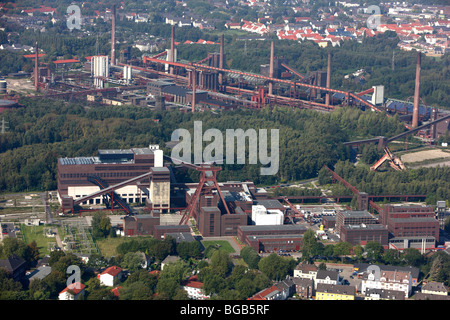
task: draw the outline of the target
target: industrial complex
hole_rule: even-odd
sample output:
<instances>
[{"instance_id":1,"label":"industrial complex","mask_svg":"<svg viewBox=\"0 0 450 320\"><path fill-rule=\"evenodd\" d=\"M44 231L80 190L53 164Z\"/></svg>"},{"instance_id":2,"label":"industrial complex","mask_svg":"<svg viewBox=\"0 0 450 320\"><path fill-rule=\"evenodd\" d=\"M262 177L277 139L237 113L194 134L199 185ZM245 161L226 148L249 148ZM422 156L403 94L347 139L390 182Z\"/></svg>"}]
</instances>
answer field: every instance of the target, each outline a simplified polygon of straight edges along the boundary
<instances>
[{"instance_id":1,"label":"industrial complex","mask_svg":"<svg viewBox=\"0 0 450 320\"><path fill-rule=\"evenodd\" d=\"M242 108L260 109L268 105L278 105L328 112L343 104L376 112L386 112L387 117L397 113L407 131L394 137L382 137L348 142L344 144L356 148L366 143L375 143L386 154L370 169L377 170L386 160L394 170L404 170L405 166L400 159L389 150L388 143L409 135L417 135L425 139L436 139L450 129L450 113L426 106L420 97L421 53L417 55L415 90L411 101L397 101L384 97L384 86L380 85L358 93L331 88L332 56L328 54L327 69L301 74L291 67L287 59L276 56L274 42L270 42L270 55L258 74L226 69L226 52L224 36L220 37L219 52L211 52L199 62L179 61L173 26L169 48L151 56L145 54L141 60L131 59L125 50L116 56L116 15L114 6L112 10L111 54L86 57L83 70L69 73L70 66L81 61L75 59L57 60L55 73L39 62L40 55L37 42L34 56L34 85L38 94L30 97L75 97L107 105L136 105L157 110L176 109L188 112ZM193 226L203 237L232 236L260 251L299 250L304 232L312 225L312 218L303 212L298 204L300 197L270 198L264 190L247 181L217 181L217 172L222 168L207 164L177 164L156 145L150 144L139 148L100 150L93 156L57 159L58 199L61 205L60 214L71 214L94 208L123 211L126 215L121 225L124 235L130 236L147 234L162 238L167 233L181 232L191 233ZM322 215L320 229L316 230L321 237L329 229L341 240L355 245L375 241L386 247L401 249L412 247L434 248L439 240L439 221L433 207L385 206L381 208L374 203L375 197L358 190L329 169L334 180L343 183L357 198L357 211L339 210L331 216ZM197 170L199 175L199 183L176 182L174 172L180 167ZM179 215L178 223L171 225L161 225L161 214ZM391 197L422 199L425 195L403 195ZM135 212L135 204L145 208L145 214Z\"/></svg>"}]
</instances>

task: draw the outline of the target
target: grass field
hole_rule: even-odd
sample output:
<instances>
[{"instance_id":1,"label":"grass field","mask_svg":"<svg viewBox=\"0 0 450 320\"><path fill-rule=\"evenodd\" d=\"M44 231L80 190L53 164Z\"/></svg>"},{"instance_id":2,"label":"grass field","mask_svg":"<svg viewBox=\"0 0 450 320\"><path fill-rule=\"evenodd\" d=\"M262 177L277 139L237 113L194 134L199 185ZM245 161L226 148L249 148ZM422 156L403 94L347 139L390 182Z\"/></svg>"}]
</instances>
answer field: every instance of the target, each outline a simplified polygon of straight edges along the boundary
<instances>
[{"instance_id":1,"label":"grass field","mask_svg":"<svg viewBox=\"0 0 450 320\"><path fill-rule=\"evenodd\" d=\"M116 248L118 245L128 240L130 240L130 238L126 237L119 237L115 238L111 238L101 239L96 240L96 243L100 252L100 254L106 258L109 258L117 255Z\"/></svg>"},{"instance_id":2,"label":"grass field","mask_svg":"<svg viewBox=\"0 0 450 320\"><path fill-rule=\"evenodd\" d=\"M50 254L49 247L49 243L56 243L55 238L49 237L44 236L44 228L50 228L47 226L42 225L38 226L27 226L22 223L21 229L23 241L27 244L32 243L30 242L35 241L38 247L39 251L41 257Z\"/></svg>"},{"instance_id":3,"label":"grass field","mask_svg":"<svg viewBox=\"0 0 450 320\"><path fill-rule=\"evenodd\" d=\"M235 251L228 241L224 240L217 240L213 241L202 241L203 246L206 248L211 245L212 246L217 246L222 250L224 250L229 253L235 253Z\"/></svg>"}]
</instances>

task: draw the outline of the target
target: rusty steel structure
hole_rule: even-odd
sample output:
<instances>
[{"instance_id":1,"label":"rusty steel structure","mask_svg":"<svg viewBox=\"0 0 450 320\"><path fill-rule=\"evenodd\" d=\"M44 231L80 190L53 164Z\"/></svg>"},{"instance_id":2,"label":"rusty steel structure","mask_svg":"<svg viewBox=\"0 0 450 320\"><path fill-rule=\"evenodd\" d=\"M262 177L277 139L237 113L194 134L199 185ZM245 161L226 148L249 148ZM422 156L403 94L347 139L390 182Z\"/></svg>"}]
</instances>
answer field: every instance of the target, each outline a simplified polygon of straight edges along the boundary
<instances>
[{"instance_id":1,"label":"rusty steel structure","mask_svg":"<svg viewBox=\"0 0 450 320\"><path fill-rule=\"evenodd\" d=\"M215 189L219 195L227 214L231 214L231 212L227 205L224 197L220 189L220 187L217 181L217 172L221 170L221 167L216 167L209 165L202 165L198 166L194 166L196 170L200 171L200 180L194 193L192 196L180 221L179 224L187 224L191 217L197 219L196 213L198 208L196 208L200 195L210 195Z\"/></svg>"}]
</instances>

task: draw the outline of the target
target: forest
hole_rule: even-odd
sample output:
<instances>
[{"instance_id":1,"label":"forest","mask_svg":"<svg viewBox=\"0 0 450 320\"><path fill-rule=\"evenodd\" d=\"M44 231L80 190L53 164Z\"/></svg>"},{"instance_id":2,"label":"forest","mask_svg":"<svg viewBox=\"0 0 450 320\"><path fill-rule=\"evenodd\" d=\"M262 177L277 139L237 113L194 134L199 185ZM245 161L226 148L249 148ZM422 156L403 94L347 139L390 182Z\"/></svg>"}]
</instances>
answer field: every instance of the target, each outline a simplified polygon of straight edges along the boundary
<instances>
[{"instance_id":1,"label":"forest","mask_svg":"<svg viewBox=\"0 0 450 320\"><path fill-rule=\"evenodd\" d=\"M184 128L193 132L193 121L202 121L203 131L213 127L225 133L226 129L279 129L279 153L280 165L278 173L272 176L260 176L260 164L225 164L218 177L222 180L253 180L258 186L317 177L320 169L325 165L333 166L339 160L343 161L352 159L352 150L342 143L356 138L382 135L391 136L401 132L405 129L396 117L387 117L383 114L362 111L355 108L344 108L328 113L282 107L266 108L262 110L253 110L241 109L219 113L201 112L193 114L176 111L153 111L147 108L132 106L111 106L91 105L85 106L84 102L68 102L60 100L23 98L20 102L24 107L2 113L10 128L7 133L0 135L0 165L5 169L0 172L0 192L16 192L28 190L54 190L56 186L56 162L58 157L95 156L98 149L144 147L150 144L159 144L166 154L170 154L170 150L165 147L175 129ZM189 172L185 179L192 181L198 180L198 172Z\"/></svg>"}]
</instances>

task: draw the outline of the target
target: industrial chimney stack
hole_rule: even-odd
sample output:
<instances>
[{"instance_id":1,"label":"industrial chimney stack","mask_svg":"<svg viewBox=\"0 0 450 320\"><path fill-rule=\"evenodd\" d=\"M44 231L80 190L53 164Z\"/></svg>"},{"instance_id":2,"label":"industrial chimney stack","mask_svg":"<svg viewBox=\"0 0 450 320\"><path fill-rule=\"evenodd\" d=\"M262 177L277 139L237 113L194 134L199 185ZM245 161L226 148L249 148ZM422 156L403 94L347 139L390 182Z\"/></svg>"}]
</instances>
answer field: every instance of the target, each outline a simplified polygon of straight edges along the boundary
<instances>
[{"instance_id":1,"label":"industrial chimney stack","mask_svg":"<svg viewBox=\"0 0 450 320\"><path fill-rule=\"evenodd\" d=\"M330 88L331 82L331 54L329 51L328 56L327 72L326 87L329 88ZM329 106L330 100L330 92L327 92L326 95L326 105Z\"/></svg>"},{"instance_id":2,"label":"industrial chimney stack","mask_svg":"<svg viewBox=\"0 0 450 320\"><path fill-rule=\"evenodd\" d=\"M421 54L419 51L417 54L416 76L415 82L414 103L413 108L412 127L414 128L418 126L419 118L419 101L420 81L421 61Z\"/></svg>"},{"instance_id":3,"label":"industrial chimney stack","mask_svg":"<svg viewBox=\"0 0 450 320\"><path fill-rule=\"evenodd\" d=\"M171 31L171 35L170 52L170 62L174 62L174 56L175 58L174 51L174 26L172 26ZM170 74L173 74L174 68L172 65L168 68L170 68Z\"/></svg>"},{"instance_id":4,"label":"industrial chimney stack","mask_svg":"<svg viewBox=\"0 0 450 320\"><path fill-rule=\"evenodd\" d=\"M34 80L35 90L38 91L39 87L38 88L39 76L39 71L38 67L39 65L38 58L39 54L38 49L38 42L36 42L35 53L35 61L34 76Z\"/></svg>"},{"instance_id":5,"label":"industrial chimney stack","mask_svg":"<svg viewBox=\"0 0 450 320\"><path fill-rule=\"evenodd\" d=\"M270 59L269 73L269 77L272 78L274 77L274 44L272 40L271 44ZM271 80L269 83L269 92L268 92L271 96L273 93L273 83Z\"/></svg>"},{"instance_id":6,"label":"industrial chimney stack","mask_svg":"<svg viewBox=\"0 0 450 320\"><path fill-rule=\"evenodd\" d=\"M115 65L116 62L115 57L115 28L116 10L116 5L113 5L112 12L112 21L111 40L111 66Z\"/></svg>"}]
</instances>

